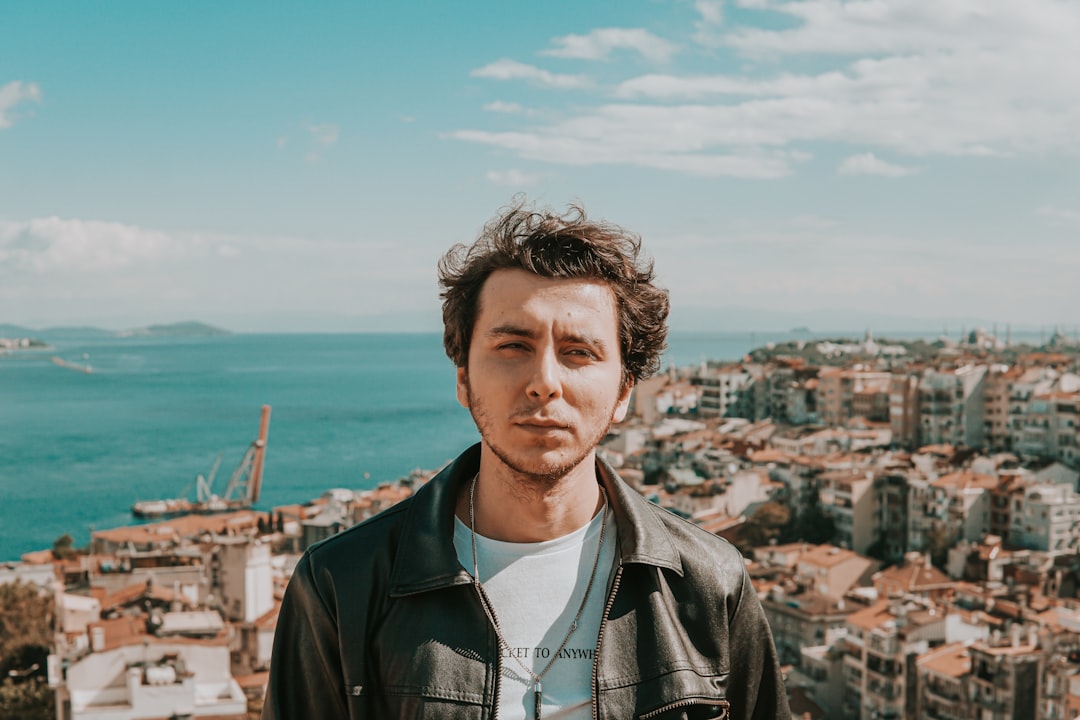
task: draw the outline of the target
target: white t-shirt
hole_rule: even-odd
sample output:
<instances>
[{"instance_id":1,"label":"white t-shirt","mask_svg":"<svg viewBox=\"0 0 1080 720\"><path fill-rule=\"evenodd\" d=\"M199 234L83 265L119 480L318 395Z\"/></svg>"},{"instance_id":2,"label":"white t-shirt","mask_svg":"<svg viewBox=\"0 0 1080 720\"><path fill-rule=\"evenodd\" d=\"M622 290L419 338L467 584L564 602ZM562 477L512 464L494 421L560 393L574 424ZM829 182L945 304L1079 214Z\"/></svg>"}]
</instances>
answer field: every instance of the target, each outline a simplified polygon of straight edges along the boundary
<instances>
[{"instance_id":1,"label":"white t-shirt","mask_svg":"<svg viewBox=\"0 0 1080 720\"><path fill-rule=\"evenodd\" d=\"M565 536L552 540L533 543L509 543L476 536L479 577L509 648L501 648L501 682L497 719L502 720L531 720L534 716L534 683L514 657L539 676L558 649L581 604L589 580L600 539L602 513L598 513L589 524ZM608 580L614 563L616 541L615 518L606 504L607 524L595 579L579 624L559 656L542 679L542 716L544 720L575 720L591 718L591 686L592 670ZM457 519L454 542L459 561L472 574L473 562L469 526Z\"/></svg>"}]
</instances>

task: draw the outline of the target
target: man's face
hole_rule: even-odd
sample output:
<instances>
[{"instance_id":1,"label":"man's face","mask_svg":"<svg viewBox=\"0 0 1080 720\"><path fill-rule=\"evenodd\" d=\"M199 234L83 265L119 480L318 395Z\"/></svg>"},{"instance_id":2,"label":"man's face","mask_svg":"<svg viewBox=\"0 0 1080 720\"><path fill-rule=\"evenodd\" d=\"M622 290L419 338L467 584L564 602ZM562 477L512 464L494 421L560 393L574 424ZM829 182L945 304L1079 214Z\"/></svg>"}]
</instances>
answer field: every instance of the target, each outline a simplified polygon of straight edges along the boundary
<instances>
[{"instance_id":1,"label":"man's face","mask_svg":"<svg viewBox=\"0 0 1080 720\"><path fill-rule=\"evenodd\" d=\"M468 367L457 369L457 396L462 405L470 410L485 445L500 462L517 473L551 483L591 457L612 423L625 418L631 389L630 383L623 384L616 304L613 293L605 283L588 279L550 279L517 269L495 270L481 289L468 357Z\"/></svg>"}]
</instances>

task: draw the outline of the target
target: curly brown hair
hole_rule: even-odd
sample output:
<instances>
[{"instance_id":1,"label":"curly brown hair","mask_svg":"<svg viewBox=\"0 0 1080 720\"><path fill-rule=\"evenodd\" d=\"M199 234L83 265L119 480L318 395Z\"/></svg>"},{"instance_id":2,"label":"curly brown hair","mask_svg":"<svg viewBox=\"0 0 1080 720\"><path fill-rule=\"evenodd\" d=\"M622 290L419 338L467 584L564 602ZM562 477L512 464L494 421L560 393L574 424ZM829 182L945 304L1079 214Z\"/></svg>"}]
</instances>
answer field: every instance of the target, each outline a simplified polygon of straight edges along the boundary
<instances>
[{"instance_id":1,"label":"curly brown hair","mask_svg":"<svg viewBox=\"0 0 1080 720\"><path fill-rule=\"evenodd\" d=\"M618 308L623 381L634 382L648 378L659 369L661 355L666 346L668 306L668 291L654 285L653 261L641 257L641 237L610 223L589 220L582 206L574 204L561 216L548 209L535 210L522 198L518 198L487 224L472 245L456 244L440 259L438 270L444 329L444 349L457 367L466 367L481 289L490 275L498 269L522 269L548 278L591 278L606 282L613 292Z\"/></svg>"}]
</instances>

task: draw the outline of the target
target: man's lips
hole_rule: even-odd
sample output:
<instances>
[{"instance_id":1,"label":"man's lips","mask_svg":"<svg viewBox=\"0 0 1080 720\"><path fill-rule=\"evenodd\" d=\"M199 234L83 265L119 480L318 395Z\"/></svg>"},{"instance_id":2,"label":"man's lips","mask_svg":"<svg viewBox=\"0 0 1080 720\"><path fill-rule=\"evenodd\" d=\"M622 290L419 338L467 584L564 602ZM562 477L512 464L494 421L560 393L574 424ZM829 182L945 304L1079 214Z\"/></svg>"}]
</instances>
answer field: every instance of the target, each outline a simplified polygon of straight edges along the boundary
<instances>
[{"instance_id":1,"label":"man's lips","mask_svg":"<svg viewBox=\"0 0 1080 720\"><path fill-rule=\"evenodd\" d=\"M526 429L538 431L565 430L569 428L568 424L554 419L534 418L527 418L515 421L515 425Z\"/></svg>"}]
</instances>

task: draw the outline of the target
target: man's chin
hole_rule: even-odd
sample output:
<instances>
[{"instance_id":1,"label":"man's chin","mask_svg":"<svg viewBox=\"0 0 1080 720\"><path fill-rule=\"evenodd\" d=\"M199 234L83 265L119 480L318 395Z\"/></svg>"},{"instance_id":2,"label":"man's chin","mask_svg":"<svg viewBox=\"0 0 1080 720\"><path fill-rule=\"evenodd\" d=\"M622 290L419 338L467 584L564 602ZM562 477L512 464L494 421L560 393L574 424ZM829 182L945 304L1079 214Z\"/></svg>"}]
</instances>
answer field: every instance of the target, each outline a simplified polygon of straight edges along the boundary
<instances>
[{"instance_id":1,"label":"man's chin","mask_svg":"<svg viewBox=\"0 0 1080 720\"><path fill-rule=\"evenodd\" d=\"M534 453L513 453L503 452L496 448L491 448L493 453L511 470L523 478L547 485L553 484L568 474L585 460L586 455L575 457L559 450L538 451Z\"/></svg>"}]
</instances>

